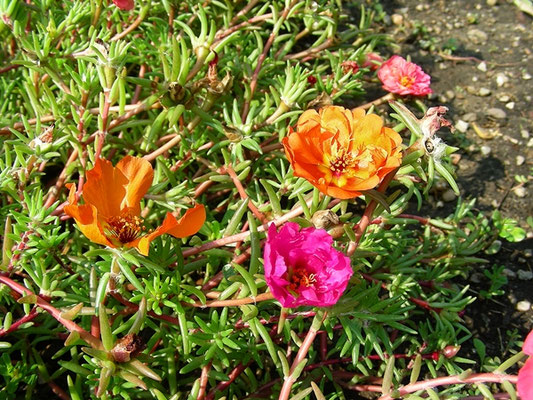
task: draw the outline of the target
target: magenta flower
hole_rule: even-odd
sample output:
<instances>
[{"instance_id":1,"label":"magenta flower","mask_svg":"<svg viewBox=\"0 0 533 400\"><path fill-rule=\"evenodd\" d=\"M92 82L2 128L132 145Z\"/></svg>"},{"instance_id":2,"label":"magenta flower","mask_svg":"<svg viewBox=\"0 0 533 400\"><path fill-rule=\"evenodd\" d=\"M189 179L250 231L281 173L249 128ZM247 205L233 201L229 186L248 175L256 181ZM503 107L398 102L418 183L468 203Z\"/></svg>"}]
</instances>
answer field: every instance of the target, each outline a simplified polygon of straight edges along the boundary
<instances>
[{"instance_id":1,"label":"magenta flower","mask_svg":"<svg viewBox=\"0 0 533 400\"><path fill-rule=\"evenodd\" d=\"M517 387L519 395L522 400L533 400L533 329L528 335L523 345L523 352L530 356L518 373L518 378Z\"/></svg>"},{"instance_id":2,"label":"magenta flower","mask_svg":"<svg viewBox=\"0 0 533 400\"><path fill-rule=\"evenodd\" d=\"M313 306L326 307L334 305L343 293L353 272L350 263L350 259L340 252L332 247L333 239L325 230L310 227L302 229L295 223L286 223L278 233L274 224L270 225L267 239L264 249L264 261L265 279L274 297L286 308L292 308L300 306Z\"/></svg>"},{"instance_id":3,"label":"magenta flower","mask_svg":"<svg viewBox=\"0 0 533 400\"><path fill-rule=\"evenodd\" d=\"M420 66L410 62L399 56L395 55L381 65L377 74L383 85L384 90L401 95L407 95L424 96L432 93L430 86L431 77L422 70Z\"/></svg>"},{"instance_id":4,"label":"magenta flower","mask_svg":"<svg viewBox=\"0 0 533 400\"><path fill-rule=\"evenodd\" d=\"M120 9L125 11L130 10L134 8L134 0L112 0L115 5Z\"/></svg>"}]
</instances>

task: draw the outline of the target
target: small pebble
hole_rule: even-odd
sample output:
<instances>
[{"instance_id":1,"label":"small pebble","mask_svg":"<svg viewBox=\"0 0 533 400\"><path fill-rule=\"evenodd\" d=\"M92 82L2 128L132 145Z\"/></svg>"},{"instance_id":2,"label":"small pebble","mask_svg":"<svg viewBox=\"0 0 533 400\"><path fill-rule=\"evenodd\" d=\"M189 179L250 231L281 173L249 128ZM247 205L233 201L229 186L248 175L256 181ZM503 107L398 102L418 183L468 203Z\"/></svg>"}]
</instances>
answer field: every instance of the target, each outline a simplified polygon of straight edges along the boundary
<instances>
[{"instance_id":1,"label":"small pebble","mask_svg":"<svg viewBox=\"0 0 533 400\"><path fill-rule=\"evenodd\" d=\"M501 87L509 81L509 77L503 73L498 73L496 76L496 82L498 87Z\"/></svg>"},{"instance_id":2,"label":"small pebble","mask_svg":"<svg viewBox=\"0 0 533 400\"><path fill-rule=\"evenodd\" d=\"M509 278L513 278L516 277L516 273L513 271L507 268L505 268L502 272L503 275L509 277Z\"/></svg>"},{"instance_id":3,"label":"small pebble","mask_svg":"<svg viewBox=\"0 0 533 400\"><path fill-rule=\"evenodd\" d=\"M525 249L527 250L524 250L524 256L527 258L531 258L533 255L533 250L529 249Z\"/></svg>"},{"instance_id":4,"label":"small pebble","mask_svg":"<svg viewBox=\"0 0 533 400\"><path fill-rule=\"evenodd\" d=\"M491 93L490 89L486 88L480 88L478 94L479 96L484 97L489 96Z\"/></svg>"},{"instance_id":5,"label":"small pebble","mask_svg":"<svg viewBox=\"0 0 533 400\"><path fill-rule=\"evenodd\" d=\"M495 119L505 119L506 117L507 116L505 111L499 108L491 108L486 111L487 116L488 116Z\"/></svg>"},{"instance_id":6,"label":"small pebble","mask_svg":"<svg viewBox=\"0 0 533 400\"><path fill-rule=\"evenodd\" d=\"M532 138L530 139L529 140L527 144L527 147L533 147L533 138Z\"/></svg>"},{"instance_id":7,"label":"small pebble","mask_svg":"<svg viewBox=\"0 0 533 400\"><path fill-rule=\"evenodd\" d=\"M478 29L470 29L467 33L468 38L475 44L484 44L487 40L488 39L488 35L484 32Z\"/></svg>"},{"instance_id":8,"label":"small pebble","mask_svg":"<svg viewBox=\"0 0 533 400\"><path fill-rule=\"evenodd\" d=\"M403 16L399 14L394 14L391 16L391 20L394 25L399 26L403 24Z\"/></svg>"},{"instance_id":9,"label":"small pebble","mask_svg":"<svg viewBox=\"0 0 533 400\"><path fill-rule=\"evenodd\" d=\"M529 301L525 300L518 302L516 306L517 311L525 312L530 310L531 306L531 304Z\"/></svg>"},{"instance_id":10,"label":"small pebble","mask_svg":"<svg viewBox=\"0 0 533 400\"><path fill-rule=\"evenodd\" d=\"M445 93L446 97L450 100L454 99L455 95L455 92L452 90L447 90Z\"/></svg>"},{"instance_id":11,"label":"small pebble","mask_svg":"<svg viewBox=\"0 0 533 400\"><path fill-rule=\"evenodd\" d=\"M528 73L524 73L522 76L522 79L525 80L530 80L532 77L533 76Z\"/></svg>"},{"instance_id":12,"label":"small pebble","mask_svg":"<svg viewBox=\"0 0 533 400\"><path fill-rule=\"evenodd\" d=\"M478 64L477 69L483 72L486 72L487 70L487 66L486 62L480 62L482 63Z\"/></svg>"},{"instance_id":13,"label":"small pebble","mask_svg":"<svg viewBox=\"0 0 533 400\"><path fill-rule=\"evenodd\" d=\"M454 191L450 189L447 189L442 195L442 200L446 202L451 202L455 200L456 199L456 195Z\"/></svg>"},{"instance_id":14,"label":"small pebble","mask_svg":"<svg viewBox=\"0 0 533 400\"><path fill-rule=\"evenodd\" d=\"M506 108L511 110L514 109L515 105L515 102L510 102L505 105Z\"/></svg>"},{"instance_id":15,"label":"small pebble","mask_svg":"<svg viewBox=\"0 0 533 400\"><path fill-rule=\"evenodd\" d=\"M516 164L517 166L521 166L525 162L525 158L524 156L518 155L516 158Z\"/></svg>"},{"instance_id":16,"label":"small pebble","mask_svg":"<svg viewBox=\"0 0 533 400\"><path fill-rule=\"evenodd\" d=\"M459 132L464 133L468 130L469 125L468 122L461 120L459 120L455 125L455 127Z\"/></svg>"},{"instance_id":17,"label":"small pebble","mask_svg":"<svg viewBox=\"0 0 533 400\"><path fill-rule=\"evenodd\" d=\"M462 116L462 120L463 120L466 122L473 122L477 120L477 114L472 112L468 113L467 113Z\"/></svg>"},{"instance_id":18,"label":"small pebble","mask_svg":"<svg viewBox=\"0 0 533 400\"><path fill-rule=\"evenodd\" d=\"M470 281L474 283L480 283L484 276L480 273L473 273L470 277Z\"/></svg>"},{"instance_id":19,"label":"small pebble","mask_svg":"<svg viewBox=\"0 0 533 400\"><path fill-rule=\"evenodd\" d=\"M521 186L520 187L516 187L513 191L516 196L520 198L523 198L527 196L527 191L525 187Z\"/></svg>"},{"instance_id":20,"label":"small pebble","mask_svg":"<svg viewBox=\"0 0 533 400\"><path fill-rule=\"evenodd\" d=\"M461 159L461 155L456 153L454 153L450 155L450 159L453 165L458 165Z\"/></svg>"},{"instance_id":21,"label":"small pebble","mask_svg":"<svg viewBox=\"0 0 533 400\"><path fill-rule=\"evenodd\" d=\"M497 0L487 0L486 2L488 6L495 6L497 4Z\"/></svg>"},{"instance_id":22,"label":"small pebble","mask_svg":"<svg viewBox=\"0 0 533 400\"><path fill-rule=\"evenodd\" d=\"M517 273L518 279L523 280L529 280L533 279L533 272L526 270L518 270Z\"/></svg>"},{"instance_id":23,"label":"small pebble","mask_svg":"<svg viewBox=\"0 0 533 400\"><path fill-rule=\"evenodd\" d=\"M526 130L521 130L521 137L525 139L528 139L530 135L528 131Z\"/></svg>"},{"instance_id":24,"label":"small pebble","mask_svg":"<svg viewBox=\"0 0 533 400\"><path fill-rule=\"evenodd\" d=\"M510 101L510 96L508 95L502 95L498 97L498 100L503 103L506 103Z\"/></svg>"},{"instance_id":25,"label":"small pebble","mask_svg":"<svg viewBox=\"0 0 533 400\"><path fill-rule=\"evenodd\" d=\"M487 156L491 153L491 147L489 146L483 145L485 146L481 146L480 150L481 150L482 155Z\"/></svg>"}]
</instances>

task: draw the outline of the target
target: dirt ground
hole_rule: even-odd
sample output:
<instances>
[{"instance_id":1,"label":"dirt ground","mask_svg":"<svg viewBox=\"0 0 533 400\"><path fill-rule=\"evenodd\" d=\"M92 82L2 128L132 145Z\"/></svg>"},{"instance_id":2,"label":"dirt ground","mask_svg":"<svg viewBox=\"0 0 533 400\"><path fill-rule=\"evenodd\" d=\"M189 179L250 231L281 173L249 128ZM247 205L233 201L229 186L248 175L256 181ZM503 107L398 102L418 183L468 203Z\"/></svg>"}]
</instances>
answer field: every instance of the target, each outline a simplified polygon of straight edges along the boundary
<instances>
[{"instance_id":1,"label":"dirt ground","mask_svg":"<svg viewBox=\"0 0 533 400\"><path fill-rule=\"evenodd\" d=\"M448 143L461 148L457 162L458 183L464 198L477 198L477 208L489 214L495 209L499 209L503 215L517 220L522 227L528 231L528 239L518 243L503 242L501 250L494 256L482 256L489 260L488 266L505 265L508 282L503 288L506 294L489 300L478 300L466 309L465 320L475 337L480 338L487 346L488 355L507 357L506 347L510 338L509 332L516 330L520 339L533 327L533 274L533 261L531 253L533 246L533 230L526 222L527 217L533 215L533 204L531 200L533 159L533 111L531 107L533 92L533 17L522 12L509 0L424 0L381 0L385 13L386 30L400 46L394 52L409 57L431 75L434 94L429 97L431 105L444 105L450 108L448 117L457 127L455 134L446 133L441 136ZM476 266L470 277L472 287L477 291L489 285L489 280L482 274L482 267ZM454 196L448 196L448 202L436 198L435 203L443 212L452 211L455 204ZM530 182L522 185L514 178L519 174Z\"/></svg>"}]
</instances>

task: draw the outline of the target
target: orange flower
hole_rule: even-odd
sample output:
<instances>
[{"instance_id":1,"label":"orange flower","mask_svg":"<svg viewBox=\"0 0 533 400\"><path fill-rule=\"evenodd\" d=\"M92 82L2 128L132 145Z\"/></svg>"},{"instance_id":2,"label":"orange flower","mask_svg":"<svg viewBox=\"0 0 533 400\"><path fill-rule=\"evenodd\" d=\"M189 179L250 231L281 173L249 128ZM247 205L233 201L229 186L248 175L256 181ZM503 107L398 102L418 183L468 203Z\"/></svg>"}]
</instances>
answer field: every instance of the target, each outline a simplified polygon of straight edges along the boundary
<instances>
[{"instance_id":1,"label":"orange flower","mask_svg":"<svg viewBox=\"0 0 533 400\"><path fill-rule=\"evenodd\" d=\"M362 191L375 188L382 180L386 174L401 165L401 138L397 132L384 126L381 118L374 114L365 115L365 111L359 108L351 111L339 106L326 106L318 111L308 109L300 116L295 132L291 127L288 136L283 139L284 148L296 176L305 178L323 193L336 198L345 199L357 197Z\"/></svg>"},{"instance_id":2,"label":"orange flower","mask_svg":"<svg viewBox=\"0 0 533 400\"><path fill-rule=\"evenodd\" d=\"M194 234L201 228L205 220L205 210L202 204L189 209L178 221L169 211L162 225L156 229L148 231L143 224L143 220L140 216L140 201L152 184L153 176L153 169L149 162L141 158L126 156L114 168L111 162L101 158L97 159L93 169L87 171L87 180L83 187L82 193L85 204L78 205L75 185L70 184L70 191L68 199L69 204L64 208L65 213L74 218L83 234L93 242L114 248L125 247L130 248L135 247L142 255L148 255L150 242L154 239L166 233L181 239Z\"/></svg>"}]
</instances>

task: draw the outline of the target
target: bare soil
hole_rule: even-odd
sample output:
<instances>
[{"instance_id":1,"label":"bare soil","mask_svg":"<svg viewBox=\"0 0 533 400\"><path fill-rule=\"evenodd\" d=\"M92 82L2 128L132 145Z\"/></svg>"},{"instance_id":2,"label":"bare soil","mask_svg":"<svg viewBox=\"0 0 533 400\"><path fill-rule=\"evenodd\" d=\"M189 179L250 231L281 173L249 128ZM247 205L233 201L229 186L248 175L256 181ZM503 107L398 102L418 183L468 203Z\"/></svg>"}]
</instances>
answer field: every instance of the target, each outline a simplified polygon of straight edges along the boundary
<instances>
[{"instance_id":1,"label":"bare soil","mask_svg":"<svg viewBox=\"0 0 533 400\"><path fill-rule=\"evenodd\" d=\"M386 30L400 46L395 52L409 57L431 75L434 94L428 98L431 106L444 105L449 108L448 119L459 128L454 134L445 133L441 136L448 143L461 148L456 159L458 182L463 198L477 198L476 208L490 215L496 208L506 217L514 218L528 233L528 239L518 243L503 242L501 250L494 256L481 255L490 261L486 266L503 265L510 271L504 295L488 300L479 299L466 309L465 320L475 337L481 339L487 346L487 355L508 357L507 346L514 330L520 340L533 326L533 310L517 311L517 304L521 301L533 302L533 279L521 279L513 273L533 271L533 232L525 219L533 214L533 204L530 193L533 158L533 111L531 107L533 91L533 18L521 12L511 1L471 0L387 0L380 2L387 15L385 19ZM489 287L490 282L482 273L484 267L476 266L470 276L472 288L478 291ZM433 204L440 208L439 214L447 215L453 211L456 199L442 199L437 195ZM528 183L520 185L515 178L518 174L530 179Z\"/></svg>"}]
</instances>

